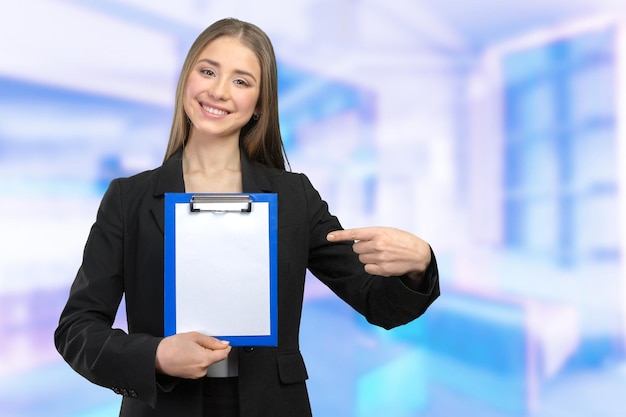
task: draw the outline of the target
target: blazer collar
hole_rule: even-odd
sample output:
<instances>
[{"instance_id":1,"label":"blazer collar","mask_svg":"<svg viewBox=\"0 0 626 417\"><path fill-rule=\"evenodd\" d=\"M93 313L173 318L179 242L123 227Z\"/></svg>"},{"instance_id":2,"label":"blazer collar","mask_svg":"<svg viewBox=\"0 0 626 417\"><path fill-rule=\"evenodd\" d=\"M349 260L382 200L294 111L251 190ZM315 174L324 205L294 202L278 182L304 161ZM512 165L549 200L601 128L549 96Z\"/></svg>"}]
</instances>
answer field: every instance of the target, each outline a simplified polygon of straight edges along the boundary
<instances>
[{"instance_id":1,"label":"blazer collar","mask_svg":"<svg viewBox=\"0 0 626 417\"><path fill-rule=\"evenodd\" d=\"M158 174L156 180L154 191L154 198L162 197L167 192L180 193L184 192L184 182L182 168L182 148L165 161L161 167L157 170Z\"/></svg>"},{"instance_id":2,"label":"blazer collar","mask_svg":"<svg viewBox=\"0 0 626 417\"><path fill-rule=\"evenodd\" d=\"M242 188L244 193L253 193L274 192L269 180L269 176L276 175L277 171L274 170L257 163L250 161L243 150L240 149L242 178Z\"/></svg>"},{"instance_id":3,"label":"blazer collar","mask_svg":"<svg viewBox=\"0 0 626 417\"><path fill-rule=\"evenodd\" d=\"M164 230L164 202L162 198L166 192L177 193L181 193L185 192L184 181L182 169L182 148L163 163L158 172L155 184L153 196L159 202L152 207L152 213L162 233ZM241 167L242 175L242 187L244 193L256 193L273 192L269 179L270 176L275 175L281 172L250 161L242 150L240 150Z\"/></svg>"}]
</instances>

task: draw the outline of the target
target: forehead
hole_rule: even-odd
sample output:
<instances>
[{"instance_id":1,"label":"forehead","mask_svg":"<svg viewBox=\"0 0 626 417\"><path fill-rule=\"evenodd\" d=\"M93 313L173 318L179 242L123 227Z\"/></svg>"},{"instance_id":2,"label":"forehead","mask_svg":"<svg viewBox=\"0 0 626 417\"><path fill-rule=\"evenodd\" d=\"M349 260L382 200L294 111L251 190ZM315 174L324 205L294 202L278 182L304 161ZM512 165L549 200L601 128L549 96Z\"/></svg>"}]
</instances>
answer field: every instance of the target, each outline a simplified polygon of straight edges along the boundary
<instances>
[{"instance_id":1,"label":"forehead","mask_svg":"<svg viewBox=\"0 0 626 417\"><path fill-rule=\"evenodd\" d=\"M256 74L260 74L261 69L259 61L253 50L236 38L227 36L223 36L216 39L207 44L197 57L197 61L204 60L209 60L218 64L227 69L242 70Z\"/></svg>"}]
</instances>

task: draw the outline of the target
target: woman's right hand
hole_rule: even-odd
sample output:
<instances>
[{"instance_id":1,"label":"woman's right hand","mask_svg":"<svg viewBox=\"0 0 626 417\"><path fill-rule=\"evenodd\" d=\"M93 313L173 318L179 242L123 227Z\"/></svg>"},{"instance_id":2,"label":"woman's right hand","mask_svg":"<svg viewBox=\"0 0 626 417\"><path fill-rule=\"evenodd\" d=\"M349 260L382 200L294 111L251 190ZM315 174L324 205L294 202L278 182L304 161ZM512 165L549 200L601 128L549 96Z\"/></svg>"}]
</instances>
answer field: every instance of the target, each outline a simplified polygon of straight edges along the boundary
<instances>
[{"instance_id":1,"label":"woman's right hand","mask_svg":"<svg viewBox=\"0 0 626 417\"><path fill-rule=\"evenodd\" d=\"M164 338L157 347L155 365L157 371L163 374L178 377L190 379L197 379L206 376L207 368L212 364L226 359L232 348L227 341L220 340L197 332L189 332L174 335Z\"/></svg>"}]
</instances>

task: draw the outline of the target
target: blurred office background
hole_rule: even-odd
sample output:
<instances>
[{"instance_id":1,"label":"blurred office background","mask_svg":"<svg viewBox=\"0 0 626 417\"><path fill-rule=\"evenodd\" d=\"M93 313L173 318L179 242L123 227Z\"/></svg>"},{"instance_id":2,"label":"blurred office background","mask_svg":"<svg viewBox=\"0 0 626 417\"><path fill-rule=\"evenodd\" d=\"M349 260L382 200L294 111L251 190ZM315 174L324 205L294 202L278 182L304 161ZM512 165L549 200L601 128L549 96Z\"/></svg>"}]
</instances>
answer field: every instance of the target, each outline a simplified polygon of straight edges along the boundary
<instances>
[{"instance_id":1,"label":"blurred office background","mask_svg":"<svg viewBox=\"0 0 626 417\"><path fill-rule=\"evenodd\" d=\"M626 408L626 280L623 269L625 120L626 5L620 0L471 0L331 0L271 1L24 0L0 5L0 415L14 417L100 417L117 415L120 397L75 375L54 350L52 333L81 259L82 249L102 194L110 180L160 165L167 141L176 79L187 48L203 28L218 18L232 16L255 22L272 37L279 61L281 123L292 170L306 172L346 227L383 224L407 229L429 241L438 256L443 294L422 319L389 332L372 327L309 276L302 329L302 348L311 378L308 383L315 417L403 417L504 416L575 417L621 416Z\"/></svg>"}]
</instances>

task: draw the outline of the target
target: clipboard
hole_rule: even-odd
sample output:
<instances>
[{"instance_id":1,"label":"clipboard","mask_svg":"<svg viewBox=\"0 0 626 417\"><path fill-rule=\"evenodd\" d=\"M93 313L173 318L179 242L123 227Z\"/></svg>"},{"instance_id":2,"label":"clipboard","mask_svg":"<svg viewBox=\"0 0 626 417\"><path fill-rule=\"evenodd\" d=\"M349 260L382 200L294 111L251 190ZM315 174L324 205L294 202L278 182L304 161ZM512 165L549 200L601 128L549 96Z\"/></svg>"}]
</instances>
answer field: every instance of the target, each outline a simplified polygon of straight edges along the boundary
<instances>
[{"instance_id":1,"label":"clipboard","mask_svg":"<svg viewBox=\"0 0 626 417\"><path fill-rule=\"evenodd\" d=\"M211 194L165 193L164 336L190 331L197 331L229 342L234 346L277 346L278 319L277 314L277 195L269 193L249 194Z\"/></svg>"}]
</instances>

